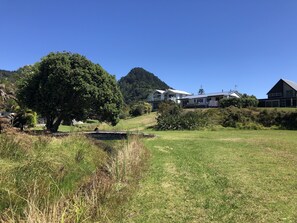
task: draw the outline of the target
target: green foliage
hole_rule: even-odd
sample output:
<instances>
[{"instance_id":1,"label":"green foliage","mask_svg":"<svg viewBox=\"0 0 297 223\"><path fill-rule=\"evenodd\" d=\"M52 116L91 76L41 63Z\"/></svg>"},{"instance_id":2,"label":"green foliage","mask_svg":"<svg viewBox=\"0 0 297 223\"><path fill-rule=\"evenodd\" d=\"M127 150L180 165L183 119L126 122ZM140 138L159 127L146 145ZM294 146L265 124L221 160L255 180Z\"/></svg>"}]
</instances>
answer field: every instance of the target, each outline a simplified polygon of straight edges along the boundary
<instances>
[{"instance_id":1,"label":"green foliage","mask_svg":"<svg viewBox=\"0 0 297 223\"><path fill-rule=\"evenodd\" d=\"M297 129L297 111L280 111L276 109L272 110L256 110L245 108L238 108L232 106L221 110L221 125L225 127L230 127L242 129L263 129L263 127L272 128L270 127L275 127L283 129L290 129L292 130Z\"/></svg>"},{"instance_id":2,"label":"green foliage","mask_svg":"<svg viewBox=\"0 0 297 223\"><path fill-rule=\"evenodd\" d=\"M259 123L266 127L270 127L278 125L278 121L280 117L280 113L276 110L269 110L265 109L261 111L260 112L258 118Z\"/></svg>"},{"instance_id":3,"label":"green foliage","mask_svg":"<svg viewBox=\"0 0 297 223\"><path fill-rule=\"evenodd\" d=\"M25 74L21 71L23 70L21 68L16 71L12 71L0 70L0 90L2 90L11 98L15 99L15 93L17 89L17 84L23 76ZM6 108L4 109L7 111L13 111ZM30 65L28 66L24 66L26 67L30 67ZM0 100L0 105L1 103L1 98Z\"/></svg>"},{"instance_id":4,"label":"green foliage","mask_svg":"<svg viewBox=\"0 0 297 223\"><path fill-rule=\"evenodd\" d=\"M221 109L222 114L222 118L221 122L222 126L227 127L231 127L236 128L238 124L239 123L241 123L243 125L245 125L252 122L256 122L257 118L257 117L253 112L252 110L248 109L242 109L235 107L231 106L224 109Z\"/></svg>"},{"instance_id":5,"label":"green foliage","mask_svg":"<svg viewBox=\"0 0 297 223\"><path fill-rule=\"evenodd\" d=\"M157 118L157 122L156 129L161 130L192 130L199 129L205 127L209 124L208 119L209 121L209 117L201 110L192 111L186 112L182 112L182 111L181 107L177 104L173 102L164 102L160 104Z\"/></svg>"},{"instance_id":6,"label":"green foliage","mask_svg":"<svg viewBox=\"0 0 297 223\"><path fill-rule=\"evenodd\" d=\"M294 130L296 130L297 128L297 112L292 112L290 113L285 113L280 120L280 126L285 129Z\"/></svg>"},{"instance_id":7,"label":"green foliage","mask_svg":"<svg viewBox=\"0 0 297 223\"><path fill-rule=\"evenodd\" d=\"M233 106L236 107L241 107L241 102L240 98L224 98L219 101L220 107L224 108Z\"/></svg>"},{"instance_id":8,"label":"green foliage","mask_svg":"<svg viewBox=\"0 0 297 223\"><path fill-rule=\"evenodd\" d=\"M202 128L207 127L209 123L208 124L208 119L207 115L202 112L201 110L196 110L198 111L191 111L187 112L181 116L180 122L181 126L181 129L192 130L196 130Z\"/></svg>"},{"instance_id":9,"label":"green foliage","mask_svg":"<svg viewBox=\"0 0 297 223\"><path fill-rule=\"evenodd\" d=\"M158 114L161 115L180 115L182 111L182 110L181 106L172 101L164 101L159 104Z\"/></svg>"},{"instance_id":10,"label":"green foliage","mask_svg":"<svg viewBox=\"0 0 297 223\"><path fill-rule=\"evenodd\" d=\"M22 131L25 125L26 126L30 128L35 127L37 123L37 113L29 109L18 109L17 112L16 116L14 118L13 122L13 126L16 127L21 128Z\"/></svg>"},{"instance_id":11,"label":"green foliage","mask_svg":"<svg viewBox=\"0 0 297 223\"><path fill-rule=\"evenodd\" d=\"M258 101L256 97L252 95L253 96L246 95L248 94L244 94L239 98L224 98L220 100L220 107L224 108L232 106L240 108L255 107L259 106L258 105Z\"/></svg>"},{"instance_id":12,"label":"green foliage","mask_svg":"<svg viewBox=\"0 0 297 223\"><path fill-rule=\"evenodd\" d=\"M37 112L42 116L46 118L46 128L52 132L56 132L62 120L83 120L90 118L108 122L114 125L119 121L119 115L123 103L121 94L116 82L115 77L110 75L105 71L98 64L94 64L81 55L65 52L51 53L43 58L30 69L21 83L17 92L17 96L21 103Z\"/></svg>"},{"instance_id":13,"label":"green foliage","mask_svg":"<svg viewBox=\"0 0 297 223\"><path fill-rule=\"evenodd\" d=\"M130 106L126 104L127 105L124 105L120 114L120 119L128 119L126 118L130 117Z\"/></svg>"},{"instance_id":14,"label":"green foliage","mask_svg":"<svg viewBox=\"0 0 297 223\"><path fill-rule=\"evenodd\" d=\"M119 83L120 89L123 95L125 103L130 104L138 101L145 100L150 92L155 89L166 89L170 88L165 82L161 81L158 77L142 68L133 68L126 76L121 78L118 83Z\"/></svg>"},{"instance_id":15,"label":"green foliage","mask_svg":"<svg viewBox=\"0 0 297 223\"><path fill-rule=\"evenodd\" d=\"M152 107L151 104L150 104L146 102L140 101L142 102L138 102L132 105L131 106L130 110L130 114L135 117L138 116L145 115L143 114L148 114L152 111Z\"/></svg>"},{"instance_id":16,"label":"green foliage","mask_svg":"<svg viewBox=\"0 0 297 223\"><path fill-rule=\"evenodd\" d=\"M19 75L17 71L10 71L4 70L0 70L0 84L15 83L18 78L19 80Z\"/></svg>"}]
</instances>

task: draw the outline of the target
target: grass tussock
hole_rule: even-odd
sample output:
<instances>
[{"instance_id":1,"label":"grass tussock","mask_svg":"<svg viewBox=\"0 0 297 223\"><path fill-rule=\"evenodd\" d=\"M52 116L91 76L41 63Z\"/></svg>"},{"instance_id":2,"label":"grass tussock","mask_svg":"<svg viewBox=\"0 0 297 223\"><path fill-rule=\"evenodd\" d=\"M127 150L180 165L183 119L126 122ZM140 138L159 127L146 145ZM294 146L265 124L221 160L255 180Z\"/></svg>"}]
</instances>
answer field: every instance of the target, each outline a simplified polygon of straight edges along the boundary
<instances>
[{"instance_id":1,"label":"grass tussock","mask_svg":"<svg viewBox=\"0 0 297 223\"><path fill-rule=\"evenodd\" d=\"M1 134L0 139L1 144L0 151L0 163L2 167L0 171L0 222L92 222L98 221L109 222L121 215L119 204L126 201L135 188L145 166L148 155L141 142L136 138L131 138L116 145L105 145L101 142L94 142L82 136L77 136L62 138L54 138L42 136L37 136Z\"/></svg>"}]
</instances>

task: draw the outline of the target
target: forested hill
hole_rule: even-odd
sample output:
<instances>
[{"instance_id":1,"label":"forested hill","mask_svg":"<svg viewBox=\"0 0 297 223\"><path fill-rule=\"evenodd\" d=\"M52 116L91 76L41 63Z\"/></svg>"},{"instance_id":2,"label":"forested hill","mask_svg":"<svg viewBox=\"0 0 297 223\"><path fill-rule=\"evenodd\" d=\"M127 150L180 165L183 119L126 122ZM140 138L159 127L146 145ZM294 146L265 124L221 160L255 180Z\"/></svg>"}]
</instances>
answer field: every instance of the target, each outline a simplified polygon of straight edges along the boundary
<instances>
[{"instance_id":1,"label":"forested hill","mask_svg":"<svg viewBox=\"0 0 297 223\"><path fill-rule=\"evenodd\" d=\"M0 79L6 78L10 78L12 76L16 74L16 72L14 71L9 71L0 69Z\"/></svg>"},{"instance_id":2,"label":"forested hill","mask_svg":"<svg viewBox=\"0 0 297 223\"><path fill-rule=\"evenodd\" d=\"M125 101L128 105L136 101L142 100L146 100L147 97L150 92L155 89L166 89L170 88L165 82L161 81L158 77L142 68L133 68L127 75L121 78L118 82Z\"/></svg>"}]
</instances>

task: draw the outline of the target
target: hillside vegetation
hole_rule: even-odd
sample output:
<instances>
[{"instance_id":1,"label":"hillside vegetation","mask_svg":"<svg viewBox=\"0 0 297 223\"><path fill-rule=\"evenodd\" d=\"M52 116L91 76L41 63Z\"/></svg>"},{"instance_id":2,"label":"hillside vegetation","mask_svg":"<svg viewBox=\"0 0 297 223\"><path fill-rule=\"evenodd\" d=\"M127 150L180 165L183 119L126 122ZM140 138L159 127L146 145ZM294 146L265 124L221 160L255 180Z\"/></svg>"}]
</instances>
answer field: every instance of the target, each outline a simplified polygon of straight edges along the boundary
<instances>
[{"instance_id":1,"label":"hillside vegetation","mask_svg":"<svg viewBox=\"0 0 297 223\"><path fill-rule=\"evenodd\" d=\"M142 68L133 68L127 75L121 78L118 82L119 85L125 101L125 103L130 104L134 102L142 100L146 100L147 97L150 92L155 89L166 89L170 88L165 82L161 81L158 77Z\"/></svg>"}]
</instances>

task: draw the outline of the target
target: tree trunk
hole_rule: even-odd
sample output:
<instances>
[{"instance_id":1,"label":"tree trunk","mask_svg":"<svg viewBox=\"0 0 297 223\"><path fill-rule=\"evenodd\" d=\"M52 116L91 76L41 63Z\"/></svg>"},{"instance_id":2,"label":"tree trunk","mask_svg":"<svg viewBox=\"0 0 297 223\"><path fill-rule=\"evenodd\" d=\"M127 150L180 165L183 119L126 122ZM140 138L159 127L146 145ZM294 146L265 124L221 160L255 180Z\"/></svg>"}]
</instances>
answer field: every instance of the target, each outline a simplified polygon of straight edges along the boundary
<instances>
[{"instance_id":1,"label":"tree trunk","mask_svg":"<svg viewBox=\"0 0 297 223\"><path fill-rule=\"evenodd\" d=\"M50 131L51 131L52 127L53 127L53 123L54 119L52 117L48 116L47 118L46 116L46 129Z\"/></svg>"},{"instance_id":2,"label":"tree trunk","mask_svg":"<svg viewBox=\"0 0 297 223\"><path fill-rule=\"evenodd\" d=\"M46 129L53 133L58 131L59 125L61 124L62 120L62 118L61 117L55 118L51 117L47 117L46 125Z\"/></svg>"},{"instance_id":3,"label":"tree trunk","mask_svg":"<svg viewBox=\"0 0 297 223\"><path fill-rule=\"evenodd\" d=\"M49 130L52 132L57 132L60 124L61 124L62 120L62 119L60 116L53 124L51 129Z\"/></svg>"}]
</instances>

